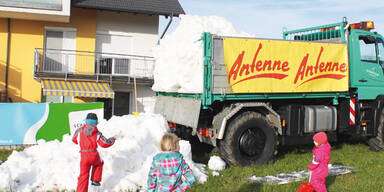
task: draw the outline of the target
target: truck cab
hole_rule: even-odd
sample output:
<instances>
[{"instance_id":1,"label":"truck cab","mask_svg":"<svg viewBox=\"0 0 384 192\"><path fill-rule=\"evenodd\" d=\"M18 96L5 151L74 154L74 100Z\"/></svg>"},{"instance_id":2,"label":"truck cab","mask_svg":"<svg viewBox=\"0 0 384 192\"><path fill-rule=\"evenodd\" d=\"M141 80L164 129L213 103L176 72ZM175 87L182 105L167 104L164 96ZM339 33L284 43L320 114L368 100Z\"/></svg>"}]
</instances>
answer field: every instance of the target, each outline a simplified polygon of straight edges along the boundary
<instances>
[{"instance_id":1,"label":"truck cab","mask_svg":"<svg viewBox=\"0 0 384 192\"><path fill-rule=\"evenodd\" d=\"M383 77L384 65L383 63L384 59L384 51L383 36L375 32L372 32L367 29L373 28L373 22L362 22L361 24L349 25L352 26L367 26L365 30L358 28L354 28L354 27L350 29L349 42L348 46L350 54L351 76L351 88L356 88L358 93L359 99L374 99L380 94L384 94L384 75Z\"/></svg>"}]
</instances>

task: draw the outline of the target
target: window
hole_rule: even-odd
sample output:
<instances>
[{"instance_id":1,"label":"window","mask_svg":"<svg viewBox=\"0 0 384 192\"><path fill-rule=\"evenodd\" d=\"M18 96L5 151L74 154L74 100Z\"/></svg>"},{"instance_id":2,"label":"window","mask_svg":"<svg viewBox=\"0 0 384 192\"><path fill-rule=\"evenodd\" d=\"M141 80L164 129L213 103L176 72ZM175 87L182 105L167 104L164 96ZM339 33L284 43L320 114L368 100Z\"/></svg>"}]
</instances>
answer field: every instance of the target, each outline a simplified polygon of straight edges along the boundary
<instances>
[{"instance_id":1,"label":"window","mask_svg":"<svg viewBox=\"0 0 384 192\"><path fill-rule=\"evenodd\" d=\"M379 62L383 69L384 69L384 44L383 40L378 38L377 40L378 44L378 52Z\"/></svg>"},{"instance_id":2,"label":"window","mask_svg":"<svg viewBox=\"0 0 384 192\"><path fill-rule=\"evenodd\" d=\"M62 70L63 63L62 54L60 53L60 49L62 49L63 39L63 32L61 31L48 31L48 29L45 33L45 48L46 46L44 61L44 71L47 72L61 72ZM54 50L49 50L51 49L56 49Z\"/></svg>"},{"instance_id":3,"label":"window","mask_svg":"<svg viewBox=\"0 0 384 192\"><path fill-rule=\"evenodd\" d=\"M50 1L44 0L0 0L0 6L13 7L31 8L38 9L57 10L62 10L62 4L61 0L48 0Z\"/></svg>"},{"instance_id":4,"label":"window","mask_svg":"<svg viewBox=\"0 0 384 192\"><path fill-rule=\"evenodd\" d=\"M371 36L361 36L359 37L360 53L360 60L365 62L369 62L376 63L377 61L376 56L375 39Z\"/></svg>"},{"instance_id":5,"label":"window","mask_svg":"<svg viewBox=\"0 0 384 192\"><path fill-rule=\"evenodd\" d=\"M120 58L115 58L114 61L114 73L117 74L129 74L129 69L130 59Z\"/></svg>"},{"instance_id":6,"label":"window","mask_svg":"<svg viewBox=\"0 0 384 192\"><path fill-rule=\"evenodd\" d=\"M76 50L76 29L74 28L47 27L45 26L44 53L44 64L43 68L44 72L52 72L59 73L74 72L75 68L76 55L72 53L64 50Z\"/></svg>"},{"instance_id":7,"label":"window","mask_svg":"<svg viewBox=\"0 0 384 192\"><path fill-rule=\"evenodd\" d=\"M98 72L101 74L125 74L125 75L129 74L130 59L124 58L115 58L101 57L99 60Z\"/></svg>"}]
</instances>

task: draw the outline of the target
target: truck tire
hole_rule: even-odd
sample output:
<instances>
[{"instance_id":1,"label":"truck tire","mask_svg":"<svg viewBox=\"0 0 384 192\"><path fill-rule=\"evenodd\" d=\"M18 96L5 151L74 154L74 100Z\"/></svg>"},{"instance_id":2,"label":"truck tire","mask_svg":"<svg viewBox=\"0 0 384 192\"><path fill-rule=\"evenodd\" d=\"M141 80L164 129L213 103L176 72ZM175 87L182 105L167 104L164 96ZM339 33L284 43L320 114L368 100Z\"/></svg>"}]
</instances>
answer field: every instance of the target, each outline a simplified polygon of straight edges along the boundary
<instances>
[{"instance_id":1,"label":"truck tire","mask_svg":"<svg viewBox=\"0 0 384 192\"><path fill-rule=\"evenodd\" d=\"M378 132L376 137L371 138L368 140L368 144L369 144L371 150L376 151L380 151L384 149L383 132L384 134L384 109L381 110L381 111L379 123L377 129Z\"/></svg>"},{"instance_id":2,"label":"truck tire","mask_svg":"<svg viewBox=\"0 0 384 192\"><path fill-rule=\"evenodd\" d=\"M219 149L220 155L228 164L233 165L237 164L238 165L244 166L252 164L262 164L270 161L273 157L276 149L277 143L276 133L274 129L263 115L257 112L247 111L234 118L229 124L224 137L219 144Z\"/></svg>"}]
</instances>

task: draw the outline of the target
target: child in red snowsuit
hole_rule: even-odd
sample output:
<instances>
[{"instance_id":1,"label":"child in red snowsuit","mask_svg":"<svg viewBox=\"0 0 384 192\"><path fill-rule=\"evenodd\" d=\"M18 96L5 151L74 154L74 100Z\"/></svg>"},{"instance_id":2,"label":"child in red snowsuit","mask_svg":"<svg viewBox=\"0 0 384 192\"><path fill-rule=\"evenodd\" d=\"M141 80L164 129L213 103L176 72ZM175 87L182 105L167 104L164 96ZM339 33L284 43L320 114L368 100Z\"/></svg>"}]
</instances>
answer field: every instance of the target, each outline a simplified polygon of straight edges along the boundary
<instances>
[{"instance_id":1,"label":"child in red snowsuit","mask_svg":"<svg viewBox=\"0 0 384 192\"><path fill-rule=\"evenodd\" d=\"M87 116L85 121L86 123L82 128L77 129L73 136L72 141L76 144L80 144L80 152L81 156L80 165L80 174L78 178L77 188L76 191L79 192L88 192L89 172L92 166L92 172L91 177L92 185L100 186L100 182L102 178L103 161L102 161L97 150L98 145L105 148L113 145L115 141L114 137L107 139L98 130L96 126L98 122L97 116L93 113L89 113Z\"/></svg>"},{"instance_id":2,"label":"child in red snowsuit","mask_svg":"<svg viewBox=\"0 0 384 192\"><path fill-rule=\"evenodd\" d=\"M325 180L328 174L328 164L330 161L331 146L328 142L327 136L325 132L320 132L315 134L313 138L315 146L313 150L313 160L310 165L309 167L309 171L311 172L310 182L314 188L316 192L326 192L327 190L325 184Z\"/></svg>"}]
</instances>

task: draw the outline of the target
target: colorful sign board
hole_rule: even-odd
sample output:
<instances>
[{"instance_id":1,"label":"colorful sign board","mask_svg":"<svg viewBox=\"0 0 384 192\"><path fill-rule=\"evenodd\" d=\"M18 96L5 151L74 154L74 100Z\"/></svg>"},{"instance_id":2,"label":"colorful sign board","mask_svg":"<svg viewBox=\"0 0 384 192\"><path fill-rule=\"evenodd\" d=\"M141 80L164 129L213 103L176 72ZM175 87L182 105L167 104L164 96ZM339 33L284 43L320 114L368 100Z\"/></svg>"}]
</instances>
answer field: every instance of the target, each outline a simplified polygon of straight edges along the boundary
<instances>
[{"instance_id":1,"label":"colorful sign board","mask_svg":"<svg viewBox=\"0 0 384 192\"><path fill-rule=\"evenodd\" d=\"M2 122L2 126L0 126L0 145L13 145L32 144L36 144L37 140L43 139L48 141L57 139L61 141L63 135L71 133L71 127L75 128L75 124L81 123L81 120L84 120L88 112L93 112L97 114L99 119L103 119L103 103L0 103L0 121Z\"/></svg>"},{"instance_id":2,"label":"colorful sign board","mask_svg":"<svg viewBox=\"0 0 384 192\"><path fill-rule=\"evenodd\" d=\"M69 112L68 116L69 120L70 130L70 134L73 134L77 129L82 127L85 123L85 117L86 117L88 113L95 113L100 121L105 116L103 115L104 111L100 109L93 109L91 110L86 110Z\"/></svg>"},{"instance_id":3,"label":"colorful sign board","mask_svg":"<svg viewBox=\"0 0 384 192\"><path fill-rule=\"evenodd\" d=\"M349 69L348 64L348 54L346 44L292 41L257 39L231 38L224 38L223 42L224 52L224 58L227 74L229 84L233 93L281 93L304 92L339 92L348 90Z\"/></svg>"}]
</instances>

